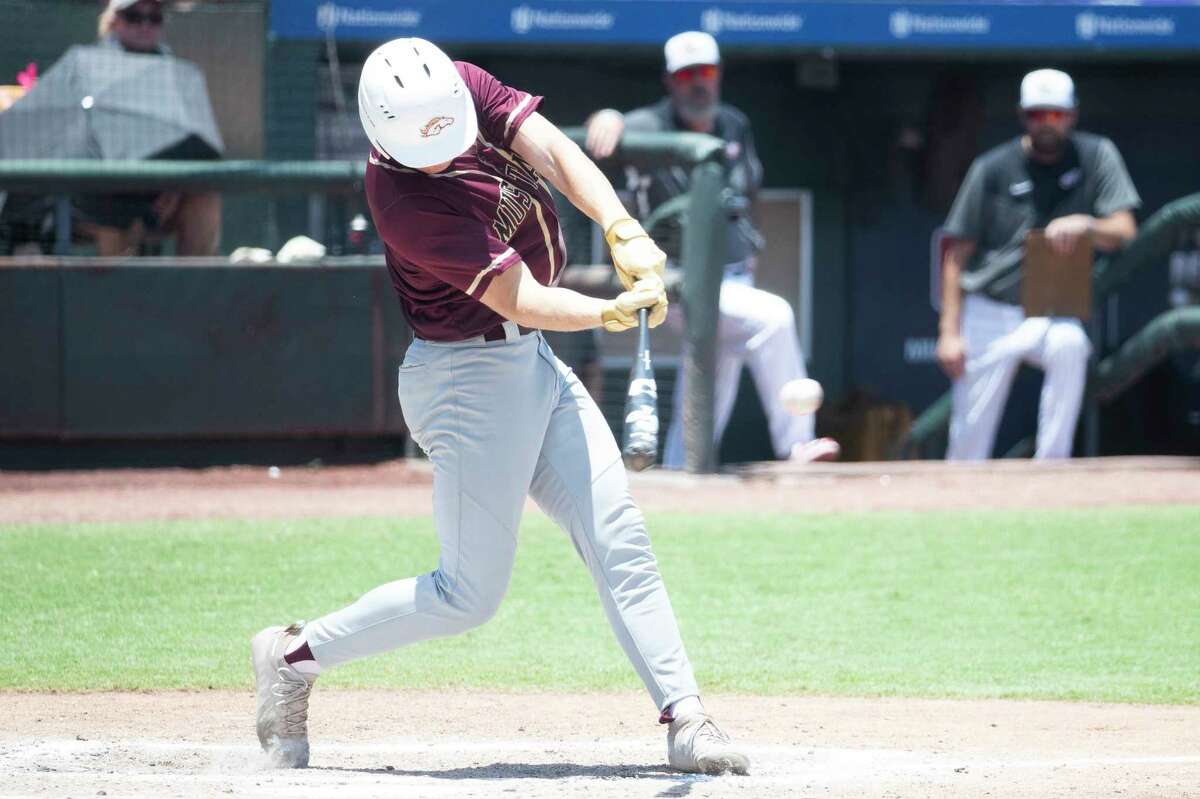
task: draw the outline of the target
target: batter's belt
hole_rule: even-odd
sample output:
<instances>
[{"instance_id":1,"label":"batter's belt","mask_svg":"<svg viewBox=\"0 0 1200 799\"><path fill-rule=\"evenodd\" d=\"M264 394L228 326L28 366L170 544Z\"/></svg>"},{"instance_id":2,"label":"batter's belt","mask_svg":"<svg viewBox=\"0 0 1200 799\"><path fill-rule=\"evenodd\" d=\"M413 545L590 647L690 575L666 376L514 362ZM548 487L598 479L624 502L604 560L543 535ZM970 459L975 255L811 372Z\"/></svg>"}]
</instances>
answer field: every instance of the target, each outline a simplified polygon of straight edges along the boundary
<instances>
[{"instance_id":1,"label":"batter's belt","mask_svg":"<svg viewBox=\"0 0 1200 799\"><path fill-rule=\"evenodd\" d=\"M490 342L505 340L507 336L505 328L505 323L501 323L486 331L482 335L485 341ZM522 336L535 331L535 329L517 325L517 329Z\"/></svg>"}]
</instances>

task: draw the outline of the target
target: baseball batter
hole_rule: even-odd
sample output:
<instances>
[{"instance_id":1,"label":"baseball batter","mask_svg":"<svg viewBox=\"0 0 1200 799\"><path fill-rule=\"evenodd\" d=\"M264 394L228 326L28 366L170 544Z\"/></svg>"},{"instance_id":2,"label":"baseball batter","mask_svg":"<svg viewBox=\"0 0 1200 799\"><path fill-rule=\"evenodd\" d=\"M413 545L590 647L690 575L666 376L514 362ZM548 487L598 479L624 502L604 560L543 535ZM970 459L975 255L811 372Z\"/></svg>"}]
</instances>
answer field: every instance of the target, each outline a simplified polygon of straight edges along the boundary
<instances>
[{"instance_id":1,"label":"baseball batter","mask_svg":"<svg viewBox=\"0 0 1200 799\"><path fill-rule=\"evenodd\" d=\"M399 399L412 436L429 456L434 472L433 505L441 551L438 567L428 574L381 585L351 605L307 624L268 628L253 638L252 657L258 688L258 735L273 764L299 768L308 764L307 715L311 685L324 669L425 639L461 633L490 619L509 585L522 509L528 495L567 532L591 573L615 634L667 723L669 763L682 771L748 773L748 760L705 712L641 515L629 493L620 451L600 411L574 374L556 358L539 330L573 331L602 327L615 333L636 326L639 308L650 309L650 326L661 324L668 310L661 274L666 257L620 204L609 182L578 148L538 112L543 98L507 87L479 67L452 60L425 39L399 39L379 47L364 64L358 98L362 124L372 145L365 187L375 224L386 244L388 268L415 337L399 370ZM608 301L556 287L566 253L548 181L605 230L625 292Z\"/></svg>"}]
</instances>

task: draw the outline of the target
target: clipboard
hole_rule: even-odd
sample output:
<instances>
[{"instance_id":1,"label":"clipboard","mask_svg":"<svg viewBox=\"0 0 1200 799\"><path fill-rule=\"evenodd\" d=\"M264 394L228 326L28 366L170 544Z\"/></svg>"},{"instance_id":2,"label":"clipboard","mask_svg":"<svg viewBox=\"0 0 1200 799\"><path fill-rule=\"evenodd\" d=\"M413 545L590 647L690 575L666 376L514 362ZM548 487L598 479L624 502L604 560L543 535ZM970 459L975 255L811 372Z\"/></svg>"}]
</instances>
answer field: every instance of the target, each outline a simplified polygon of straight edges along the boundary
<instances>
[{"instance_id":1,"label":"clipboard","mask_svg":"<svg viewBox=\"0 0 1200 799\"><path fill-rule=\"evenodd\" d=\"M1040 228L1029 232L1026 238L1024 269L1021 292L1021 299L1026 317L1040 317L1053 316L1077 318L1084 321L1089 319L1092 307L1093 245L1087 237L1081 237L1072 251L1062 256L1052 249Z\"/></svg>"}]
</instances>

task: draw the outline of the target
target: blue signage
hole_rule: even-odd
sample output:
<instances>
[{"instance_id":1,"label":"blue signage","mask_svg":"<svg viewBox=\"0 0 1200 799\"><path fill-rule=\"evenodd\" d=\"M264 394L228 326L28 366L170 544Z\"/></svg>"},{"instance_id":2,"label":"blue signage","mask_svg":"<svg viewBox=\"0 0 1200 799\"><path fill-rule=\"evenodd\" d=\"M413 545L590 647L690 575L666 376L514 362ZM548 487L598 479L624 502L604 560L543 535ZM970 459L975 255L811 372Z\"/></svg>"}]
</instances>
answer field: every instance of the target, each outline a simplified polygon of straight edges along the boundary
<instances>
[{"instance_id":1,"label":"blue signage","mask_svg":"<svg viewBox=\"0 0 1200 799\"><path fill-rule=\"evenodd\" d=\"M810 48L829 47L903 52L971 49L1005 51L1030 49L1085 51L1193 51L1200 56L1200 4L1155 2L1141 5L1081 4L878 2L760 2L683 0L306 0L276 0L271 8L271 34L279 39L314 39L332 36L342 40L381 41L402 36L418 36L438 42L492 44L659 44L682 30L704 30L714 35L724 45Z\"/></svg>"}]
</instances>

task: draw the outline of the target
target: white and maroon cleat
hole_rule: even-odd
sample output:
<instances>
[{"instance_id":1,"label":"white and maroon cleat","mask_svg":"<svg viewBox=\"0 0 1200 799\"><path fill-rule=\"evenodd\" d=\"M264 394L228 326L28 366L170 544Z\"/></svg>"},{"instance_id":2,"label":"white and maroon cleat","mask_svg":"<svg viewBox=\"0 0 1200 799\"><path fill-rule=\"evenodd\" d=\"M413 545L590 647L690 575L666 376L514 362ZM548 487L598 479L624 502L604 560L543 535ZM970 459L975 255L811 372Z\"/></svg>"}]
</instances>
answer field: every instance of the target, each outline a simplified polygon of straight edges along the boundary
<instances>
[{"instance_id":1,"label":"white and maroon cleat","mask_svg":"<svg viewBox=\"0 0 1200 799\"><path fill-rule=\"evenodd\" d=\"M747 775L749 771L749 758L734 745L726 733L705 713L697 713L672 720L668 730L668 749L669 763L672 767L686 772L719 775L727 772L739 775Z\"/></svg>"},{"instance_id":2,"label":"white and maroon cleat","mask_svg":"<svg viewBox=\"0 0 1200 799\"><path fill-rule=\"evenodd\" d=\"M252 659L257 685L257 731L259 739L273 766L284 768L306 768L309 760L309 747L307 735L307 720L308 702L313 678L304 676L283 659L288 646L299 632L301 624L285 628L277 627L266 628L252 639Z\"/></svg>"}]
</instances>

